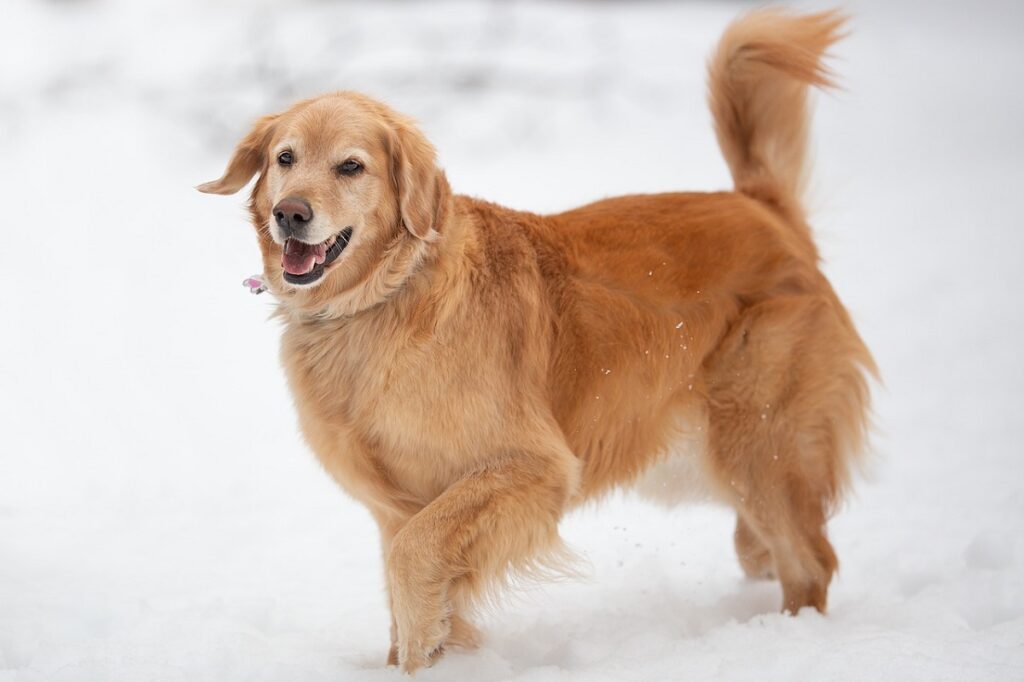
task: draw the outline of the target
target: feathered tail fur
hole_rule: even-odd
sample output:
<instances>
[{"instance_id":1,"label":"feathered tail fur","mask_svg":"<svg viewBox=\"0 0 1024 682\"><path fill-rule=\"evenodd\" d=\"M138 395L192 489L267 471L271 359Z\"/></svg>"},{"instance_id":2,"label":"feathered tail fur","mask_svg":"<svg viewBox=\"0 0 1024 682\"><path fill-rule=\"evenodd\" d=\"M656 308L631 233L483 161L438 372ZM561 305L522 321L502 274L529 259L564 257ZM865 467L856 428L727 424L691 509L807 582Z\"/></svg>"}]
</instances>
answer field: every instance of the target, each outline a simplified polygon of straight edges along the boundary
<instances>
[{"instance_id":1,"label":"feathered tail fur","mask_svg":"<svg viewBox=\"0 0 1024 682\"><path fill-rule=\"evenodd\" d=\"M834 85L830 72L823 62L826 50L841 37L845 18L837 12L798 15L777 8L750 12L734 21L724 33L709 63L709 100L720 147L732 173L736 190L773 205L794 223L805 224L801 200L805 177L809 120L807 101L808 86L829 87Z\"/></svg>"}]
</instances>

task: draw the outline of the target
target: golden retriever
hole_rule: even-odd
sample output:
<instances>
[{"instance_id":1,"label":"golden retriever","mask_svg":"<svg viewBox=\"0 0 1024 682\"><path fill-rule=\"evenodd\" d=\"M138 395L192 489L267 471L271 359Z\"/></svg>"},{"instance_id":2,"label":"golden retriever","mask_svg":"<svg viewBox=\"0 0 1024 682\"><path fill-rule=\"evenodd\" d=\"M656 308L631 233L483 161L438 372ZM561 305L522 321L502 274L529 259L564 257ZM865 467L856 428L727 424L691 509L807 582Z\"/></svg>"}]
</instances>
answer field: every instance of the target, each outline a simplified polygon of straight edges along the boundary
<instances>
[{"instance_id":1,"label":"golden retriever","mask_svg":"<svg viewBox=\"0 0 1024 682\"><path fill-rule=\"evenodd\" d=\"M822 56L839 35L843 19L832 13L801 15L763 9L743 16L728 27L709 64L709 97L718 139L734 179L735 191L624 196L544 217L453 194L431 146L410 119L365 96L345 91L301 101L283 113L262 117L238 145L222 178L198 187L203 192L231 195L257 176L249 205L263 257L264 277L285 323L281 353L306 440L338 484L368 507L379 525L392 619L390 661L409 673L431 662L449 646L474 646L479 636L468 618L483 595L511 573L559 562L559 519L572 505L655 475L662 484L675 484L668 472L675 463L693 464L712 494L737 509L735 546L748 575L779 578L787 612L810 606L822 611L837 559L826 536L825 521L843 492L864 437L872 358L823 273L801 203L808 126L807 87L831 84Z\"/></svg>"}]
</instances>

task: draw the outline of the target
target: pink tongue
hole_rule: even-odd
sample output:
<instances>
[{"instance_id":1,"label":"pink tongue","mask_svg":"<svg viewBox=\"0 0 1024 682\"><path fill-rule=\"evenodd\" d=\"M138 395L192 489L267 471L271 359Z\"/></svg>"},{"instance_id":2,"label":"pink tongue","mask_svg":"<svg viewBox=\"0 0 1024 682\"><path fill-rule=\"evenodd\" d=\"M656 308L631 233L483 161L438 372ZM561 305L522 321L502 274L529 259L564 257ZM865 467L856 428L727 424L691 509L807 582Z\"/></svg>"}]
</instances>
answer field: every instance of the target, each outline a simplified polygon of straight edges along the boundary
<instances>
[{"instance_id":1,"label":"pink tongue","mask_svg":"<svg viewBox=\"0 0 1024 682\"><path fill-rule=\"evenodd\" d=\"M323 262L327 250L324 244L309 245L294 239L289 239L285 242L282 260L282 266L287 273L295 275L303 275L309 273L317 262Z\"/></svg>"}]
</instances>

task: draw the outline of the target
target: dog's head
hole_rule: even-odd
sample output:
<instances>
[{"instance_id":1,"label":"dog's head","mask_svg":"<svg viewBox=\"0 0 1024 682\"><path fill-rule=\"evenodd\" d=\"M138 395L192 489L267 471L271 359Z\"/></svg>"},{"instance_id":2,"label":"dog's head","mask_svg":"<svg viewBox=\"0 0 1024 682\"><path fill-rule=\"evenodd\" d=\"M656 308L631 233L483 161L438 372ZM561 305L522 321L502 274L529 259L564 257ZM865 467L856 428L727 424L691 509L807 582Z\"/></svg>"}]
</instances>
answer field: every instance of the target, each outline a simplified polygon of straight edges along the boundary
<instances>
[{"instance_id":1,"label":"dog's head","mask_svg":"<svg viewBox=\"0 0 1024 682\"><path fill-rule=\"evenodd\" d=\"M197 187L202 193L233 194L258 175L250 200L250 212L259 237L264 263L264 275L272 292L292 304L313 310L330 306L335 298L346 298L345 305L333 306L351 313L376 302L405 280L428 244L442 231L452 196L444 175L436 164L434 149L411 121L378 102L354 93L340 92L300 102L285 112L260 118L236 148L222 177Z\"/></svg>"}]
</instances>

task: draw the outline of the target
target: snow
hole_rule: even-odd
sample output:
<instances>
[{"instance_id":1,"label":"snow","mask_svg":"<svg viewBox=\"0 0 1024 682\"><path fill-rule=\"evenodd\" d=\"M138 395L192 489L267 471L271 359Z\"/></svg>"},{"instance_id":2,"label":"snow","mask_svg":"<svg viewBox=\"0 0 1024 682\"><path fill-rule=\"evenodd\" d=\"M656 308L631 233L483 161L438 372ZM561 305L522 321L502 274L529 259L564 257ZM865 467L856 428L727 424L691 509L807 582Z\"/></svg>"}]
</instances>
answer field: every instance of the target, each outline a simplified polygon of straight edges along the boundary
<instances>
[{"instance_id":1,"label":"snow","mask_svg":"<svg viewBox=\"0 0 1024 682\"><path fill-rule=\"evenodd\" d=\"M298 438L294 412L277 363L278 325L266 319L272 303L238 285L259 263L240 198L201 196L191 187L219 175L232 145L253 118L302 96L341 87L367 91L418 117L438 147L454 188L520 208L551 212L615 193L728 187L703 100L703 60L739 3L392 3L7 0L0 56L0 200L5 220L0 271L0 680L391 680L399 674L385 667L387 622L375 528L367 512L336 489ZM625 495L576 511L564 521L564 536L586 559L586 578L525 588L483 618L488 640L475 654L452 653L420 679L475 680L1001 680L1024 679L1024 403L1019 263L1024 241L1019 209L1024 160L1024 6L1014 2L874 2L850 2L853 35L835 51L845 90L817 98L814 217L828 272L879 361L886 385L876 391L875 457L864 481L830 526L843 567L831 590L829 615L780 616L778 586L744 580L731 550L731 514L710 505L661 510Z\"/></svg>"}]
</instances>

